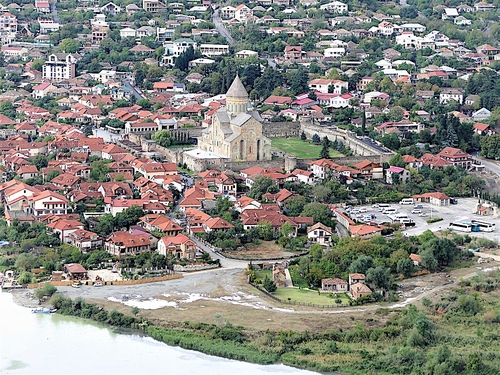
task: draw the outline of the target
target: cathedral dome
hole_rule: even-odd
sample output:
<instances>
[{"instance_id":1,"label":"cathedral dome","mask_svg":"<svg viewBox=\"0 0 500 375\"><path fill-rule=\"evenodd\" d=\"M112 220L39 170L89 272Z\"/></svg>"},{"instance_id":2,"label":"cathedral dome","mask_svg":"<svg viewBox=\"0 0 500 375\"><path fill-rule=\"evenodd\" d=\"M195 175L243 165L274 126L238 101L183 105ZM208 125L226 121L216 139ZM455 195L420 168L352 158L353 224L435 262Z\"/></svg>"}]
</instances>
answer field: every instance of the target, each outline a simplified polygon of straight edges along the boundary
<instances>
[{"instance_id":1,"label":"cathedral dome","mask_svg":"<svg viewBox=\"0 0 500 375\"><path fill-rule=\"evenodd\" d=\"M231 115L236 115L239 113L246 113L248 110L248 106L249 96L238 75L237 74L234 80L226 94L226 108L227 112Z\"/></svg>"},{"instance_id":2,"label":"cathedral dome","mask_svg":"<svg viewBox=\"0 0 500 375\"><path fill-rule=\"evenodd\" d=\"M246 99L248 98L248 94L238 75L237 74L233 82L228 90L226 94L226 98L233 98Z\"/></svg>"}]
</instances>

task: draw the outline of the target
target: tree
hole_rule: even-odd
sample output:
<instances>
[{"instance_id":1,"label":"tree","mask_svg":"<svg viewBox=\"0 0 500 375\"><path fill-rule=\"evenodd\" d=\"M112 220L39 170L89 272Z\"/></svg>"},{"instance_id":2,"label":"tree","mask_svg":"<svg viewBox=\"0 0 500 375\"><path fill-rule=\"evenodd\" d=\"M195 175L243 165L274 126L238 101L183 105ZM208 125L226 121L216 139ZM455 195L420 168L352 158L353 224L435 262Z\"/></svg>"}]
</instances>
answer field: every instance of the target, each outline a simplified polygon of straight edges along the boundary
<instances>
[{"instance_id":1,"label":"tree","mask_svg":"<svg viewBox=\"0 0 500 375\"><path fill-rule=\"evenodd\" d=\"M272 240L273 238L272 226L270 222L266 220L261 220L258 224L256 228L260 239L268 241Z\"/></svg>"},{"instance_id":2,"label":"tree","mask_svg":"<svg viewBox=\"0 0 500 375\"><path fill-rule=\"evenodd\" d=\"M33 158L32 163L32 164L36 166L36 167L39 171L42 169L47 167L48 165L48 158L44 155L42 154L38 154Z\"/></svg>"},{"instance_id":3,"label":"tree","mask_svg":"<svg viewBox=\"0 0 500 375\"><path fill-rule=\"evenodd\" d=\"M17 270L24 271L28 271L35 267L36 265L36 259L33 254L27 253L23 253L18 256L18 257L15 262L14 266Z\"/></svg>"},{"instance_id":4,"label":"tree","mask_svg":"<svg viewBox=\"0 0 500 375\"><path fill-rule=\"evenodd\" d=\"M421 256L421 263L423 267L432 272L437 270L439 265L438 266L438 262L433 253L430 249L427 249L422 251L418 254Z\"/></svg>"},{"instance_id":5,"label":"tree","mask_svg":"<svg viewBox=\"0 0 500 375\"><path fill-rule=\"evenodd\" d=\"M403 159L401 155L398 153L396 153L389 161L389 165L391 166L395 166L399 167L404 168L406 164Z\"/></svg>"},{"instance_id":6,"label":"tree","mask_svg":"<svg viewBox=\"0 0 500 375\"><path fill-rule=\"evenodd\" d=\"M414 270L414 265L412 260L408 258L404 258L406 259L400 259L397 264L397 272L401 274L405 277L410 277Z\"/></svg>"},{"instance_id":7,"label":"tree","mask_svg":"<svg viewBox=\"0 0 500 375\"><path fill-rule=\"evenodd\" d=\"M49 182L53 180L56 177L62 173L61 171L55 169L50 171L49 171L45 177L45 182Z\"/></svg>"},{"instance_id":8,"label":"tree","mask_svg":"<svg viewBox=\"0 0 500 375\"><path fill-rule=\"evenodd\" d=\"M37 299L41 302L41 300L45 297L50 297L57 292L57 288L53 285L49 283L45 283L41 288L39 288L35 291L35 295Z\"/></svg>"},{"instance_id":9,"label":"tree","mask_svg":"<svg viewBox=\"0 0 500 375\"><path fill-rule=\"evenodd\" d=\"M163 147L168 147L173 144L173 140L170 131L166 130L160 130L153 134L151 137L158 144Z\"/></svg>"},{"instance_id":10,"label":"tree","mask_svg":"<svg viewBox=\"0 0 500 375\"><path fill-rule=\"evenodd\" d=\"M306 141L307 139L307 137L304 131L303 130L300 136L300 138L302 141Z\"/></svg>"},{"instance_id":11,"label":"tree","mask_svg":"<svg viewBox=\"0 0 500 375\"><path fill-rule=\"evenodd\" d=\"M353 262L352 262L349 268L349 272L352 273L359 273L366 274L368 270L372 268L374 264L373 260L374 259L370 256L363 255L359 257Z\"/></svg>"},{"instance_id":12,"label":"tree","mask_svg":"<svg viewBox=\"0 0 500 375\"><path fill-rule=\"evenodd\" d=\"M332 212L329 206L325 204L317 202L312 202L305 205L303 210L300 216L307 217L313 217L313 222L320 222L328 226L334 225L331 219L332 215Z\"/></svg>"},{"instance_id":13,"label":"tree","mask_svg":"<svg viewBox=\"0 0 500 375\"><path fill-rule=\"evenodd\" d=\"M132 307L131 312L134 316L137 316L139 314L140 310L137 306L133 306L135 307Z\"/></svg>"},{"instance_id":14,"label":"tree","mask_svg":"<svg viewBox=\"0 0 500 375\"><path fill-rule=\"evenodd\" d=\"M58 46L59 50L65 53L75 53L79 51L80 46L78 41L74 39L68 38L67 39L63 39L59 44Z\"/></svg>"},{"instance_id":15,"label":"tree","mask_svg":"<svg viewBox=\"0 0 500 375\"><path fill-rule=\"evenodd\" d=\"M319 145L321 141L321 140L318 134L316 133L315 133L312 138L312 142L315 144L318 144Z\"/></svg>"},{"instance_id":16,"label":"tree","mask_svg":"<svg viewBox=\"0 0 500 375\"><path fill-rule=\"evenodd\" d=\"M298 95L309 91L308 82L308 75L306 69L301 65L296 71L291 74L290 81L290 89L294 95Z\"/></svg>"},{"instance_id":17,"label":"tree","mask_svg":"<svg viewBox=\"0 0 500 375\"><path fill-rule=\"evenodd\" d=\"M276 283L272 280L266 275L263 281L263 285L264 289L270 293L272 293L276 291L277 289Z\"/></svg>"},{"instance_id":18,"label":"tree","mask_svg":"<svg viewBox=\"0 0 500 375\"><path fill-rule=\"evenodd\" d=\"M23 285L31 283L33 278L33 274L30 272L22 272L18 278L17 279L17 283L21 285Z\"/></svg>"},{"instance_id":19,"label":"tree","mask_svg":"<svg viewBox=\"0 0 500 375\"><path fill-rule=\"evenodd\" d=\"M294 229L292 225L289 222L285 222L282 226L280 231L282 236L287 238L293 233Z\"/></svg>"},{"instance_id":20,"label":"tree","mask_svg":"<svg viewBox=\"0 0 500 375\"><path fill-rule=\"evenodd\" d=\"M276 192L277 190L276 184L274 182L270 177L260 175L256 177L252 186L247 195L251 198L259 200L262 198L262 195L268 192Z\"/></svg>"},{"instance_id":21,"label":"tree","mask_svg":"<svg viewBox=\"0 0 500 375\"><path fill-rule=\"evenodd\" d=\"M369 269L366 274L366 281L371 285L377 289L388 289L389 285L389 280L390 270L379 266L377 267Z\"/></svg>"},{"instance_id":22,"label":"tree","mask_svg":"<svg viewBox=\"0 0 500 375\"><path fill-rule=\"evenodd\" d=\"M301 195L296 195L298 196L293 196L287 199L286 204L286 213L290 216L299 216L303 210L303 209L306 204L306 199L305 197Z\"/></svg>"},{"instance_id":23,"label":"tree","mask_svg":"<svg viewBox=\"0 0 500 375\"><path fill-rule=\"evenodd\" d=\"M330 159L330 154L329 147L326 147L323 145L321 150L320 153L319 157L322 159Z\"/></svg>"}]
</instances>

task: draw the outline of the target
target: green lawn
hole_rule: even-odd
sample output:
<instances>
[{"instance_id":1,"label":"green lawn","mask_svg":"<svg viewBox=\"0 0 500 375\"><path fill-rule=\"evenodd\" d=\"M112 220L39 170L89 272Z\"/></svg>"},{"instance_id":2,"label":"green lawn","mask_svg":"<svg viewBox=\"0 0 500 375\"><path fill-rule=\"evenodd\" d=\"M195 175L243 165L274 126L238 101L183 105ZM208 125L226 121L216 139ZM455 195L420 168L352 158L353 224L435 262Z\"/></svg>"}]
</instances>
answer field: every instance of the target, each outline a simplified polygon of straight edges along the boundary
<instances>
[{"instance_id":1,"label":"green lawn","mask_svg":"<svg viewBox=\"0 0 500 375\"><path fill-rule=\"evenodd\" d=\"M309 159L314 158L318 158L322 147L319 145L312 144L310 140L303 141L298 138L271 138L272 147L291 154L299 158ZM340 157L343 155L336 151L330 148L330 157Z\"/></svg>"},{"instance_id":2,"label":"green lawn","mask_svg":"<svg viewBox=\"0 0 500 375\"><path fill-rule=\"evenodd\" d=\"M258 270L254 273L256 273L256 280L262 280L262 282L265 278L265 276L268 276L271 280L272 278L272 270Z\"/></svg>"},{"instance_id":3,"label":"green lawn","mask_svg":"<svg viewBox=\"0 0 500 375\"><path fill-rule=\"evenodd\" d=\"M295 301L303 303L310 303L320 305L336 305L335 301L336 297L332 297L332 293L322 293L320 294L316 291L306 289L290 288L278 288L276 292L272 294L283 300L288 300ZM349 302L349 298L344 294L338 294L338 298L342 299L342 304L347 305Z\"/></svg>"}]
</instances>

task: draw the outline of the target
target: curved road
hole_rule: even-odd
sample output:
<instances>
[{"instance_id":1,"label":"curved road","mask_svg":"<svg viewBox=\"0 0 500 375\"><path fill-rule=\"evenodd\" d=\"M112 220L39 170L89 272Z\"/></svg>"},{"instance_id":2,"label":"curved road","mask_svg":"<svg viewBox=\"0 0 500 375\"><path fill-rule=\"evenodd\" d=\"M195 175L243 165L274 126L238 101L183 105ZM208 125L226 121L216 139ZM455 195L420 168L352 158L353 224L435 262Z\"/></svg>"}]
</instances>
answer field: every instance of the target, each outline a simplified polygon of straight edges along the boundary
<instances>
[{"instance_id":1,"label":"curved road","mask_svg":"<svg viewBox=\"0 0 500 375\"><path fill-rule=\"evenodd\" d=\"M133 86L131 85L130 81L124 80L123 79L122 84L129 89L136 98L138 100L139 100L147 98L137 89Z\"/></svg>"},{"instance_id":2,"label":"curved road","mask_svg":"<svg viewBox=\"0 0 500 375\"><path fill-rule=\"evenodd\" d=\"M215 10L212 16L212 23L213 21L219 34L224 37L227 41L230 46L234 43L234 38L232 38L229 32L225 27L222 22L222 20L219 15L219 9Z\"/></svg>"},{"instance_id":3,"label":"curved road","mask_svg":"<svg viewBox=\"0 0 500 375\"><path fill-rule=\"evenodd\" d=\"M58 23L60 22L57 11L56 4L57 0L52 0L50 3L51 13L52 11L53 22Z\"/></svg>"}]
</instances>

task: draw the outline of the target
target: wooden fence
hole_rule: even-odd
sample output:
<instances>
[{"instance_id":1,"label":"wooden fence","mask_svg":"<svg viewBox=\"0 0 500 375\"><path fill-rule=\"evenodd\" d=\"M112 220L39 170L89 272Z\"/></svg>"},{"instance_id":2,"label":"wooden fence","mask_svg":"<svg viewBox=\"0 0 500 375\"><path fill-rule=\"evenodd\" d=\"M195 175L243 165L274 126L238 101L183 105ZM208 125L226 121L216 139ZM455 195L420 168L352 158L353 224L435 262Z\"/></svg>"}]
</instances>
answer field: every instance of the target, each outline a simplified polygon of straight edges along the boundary
<instances>
[{"instance_id":1,"label":"wooden fence","mask_svg":"<svg viewBox=\"0 0 500 375\"><path fill-rule=\"evenodd\" d=\"M175 274L171 275L167 275L159 277L155 277L145 278L137 280L130 280L108 281L98 281L84 280L80 281L82 285L93 286L96 282L101 282L103 286L107 286L114 285L118 286L123 285L135 285L147 283L158 282L176 279L183 278L183 274ZM49 281L47 282L55 286L70 286L77 281ZM46 282L39 282L41 283L29 284L27 286L28 289L33 289L42 287Z\"/></svg>"}]
</instances>

